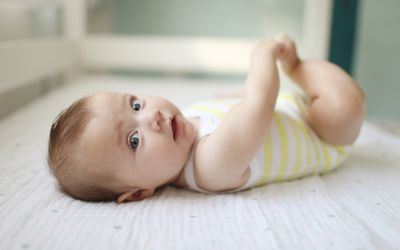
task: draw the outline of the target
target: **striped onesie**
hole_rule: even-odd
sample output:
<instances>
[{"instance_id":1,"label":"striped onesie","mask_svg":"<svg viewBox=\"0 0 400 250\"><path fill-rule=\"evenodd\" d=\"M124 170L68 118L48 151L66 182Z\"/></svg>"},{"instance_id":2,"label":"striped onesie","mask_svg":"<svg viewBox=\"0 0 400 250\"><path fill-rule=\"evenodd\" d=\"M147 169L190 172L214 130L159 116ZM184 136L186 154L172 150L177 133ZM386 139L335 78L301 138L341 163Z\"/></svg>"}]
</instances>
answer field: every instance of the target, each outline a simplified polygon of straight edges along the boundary
<instances>
[{"instance_id":1,"label":"striped onesie","mask_svg":"<svg viewBox=\"0 0 400 250\"><path fill-rule=\"evenodd\" d=\"M291 92L280 92L278 97L272 122L263 144L258 151L252 160L249 165L251 172L250 177L246 184L241 187L231 191L236 191L259 186L269 183L300 178L309 175L328 172L341 164L345 159L348 154L349 147L343 146L332 145L321 140L305 121L302 115L305 107L305 97L297 93ZM197 103L184 110L183 113L187 118L200 117L200 128L198 132L198 140L202 137L206 136L214 131L232 106L240 100L238 99L217 99ZM185 178L189 188L196 191L209 193L197 186L194 178L193 151L192 151L188 161L184 167Z\"/></svg>"}]
</instances>

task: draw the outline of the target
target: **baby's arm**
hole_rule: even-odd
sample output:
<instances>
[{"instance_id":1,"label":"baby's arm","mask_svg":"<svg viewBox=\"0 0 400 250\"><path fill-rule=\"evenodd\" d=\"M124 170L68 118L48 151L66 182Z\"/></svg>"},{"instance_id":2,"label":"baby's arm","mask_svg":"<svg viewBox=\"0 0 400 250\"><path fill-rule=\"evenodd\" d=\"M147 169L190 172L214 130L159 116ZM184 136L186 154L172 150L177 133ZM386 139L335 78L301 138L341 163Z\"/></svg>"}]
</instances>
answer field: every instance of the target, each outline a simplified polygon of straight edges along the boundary
<instances>
[{"instance_id":1,"label":"baby's arm","mask_svg":"<svg viewBox=\"0 0 400 250\"><path fill-rule=\"evenodd\" d=\"M250 162L260 147L262 143L272 119L274 109L279 89L279 78L276 63L277 54L281 46L273 40L265 40L256 45L252 53L249 73L244 88L244 92L242 100L233 107L228 113L215 132L199 142L195 153L196 181L201 188L211 191L218 191L227 190L239 187L247 181L250 172L248 167Z\"/></svg>"}]
</instances>

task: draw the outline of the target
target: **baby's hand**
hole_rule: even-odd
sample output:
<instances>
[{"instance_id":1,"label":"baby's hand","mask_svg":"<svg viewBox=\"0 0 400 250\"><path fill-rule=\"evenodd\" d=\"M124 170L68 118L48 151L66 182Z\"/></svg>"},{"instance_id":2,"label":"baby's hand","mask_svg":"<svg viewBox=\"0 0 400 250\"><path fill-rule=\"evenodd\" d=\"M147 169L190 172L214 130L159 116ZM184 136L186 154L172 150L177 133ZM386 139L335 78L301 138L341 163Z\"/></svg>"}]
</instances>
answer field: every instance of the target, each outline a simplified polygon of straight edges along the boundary
<instances>
[{"instance_id":1,"label":"baby's hand","mask_svg":"<svg viewBox=\"0 0 400 250\"><path fill-rule=\"evenodd\" d=\"M284 45L282 41L270 38L268 38L266 39L261 41L257 43L252 52L252 56L264 55L264 56L268 54L273 54L271 55L276 56L281 53L282 53L284 49Z\"/></svg>"},{"instance_id":2,"label":"baby's hand","mask_svg":"<svg viewBox=\"0 0 400 250\"><path fill-rule=\"evenodd\" d=\"M284 70L285 70L286 74L291 75L295 68L296 68L300 61L296 51L296 47L294 42L288 35L284 34L279 34L275 37L275 41L280 44L282 48L280 52L278 53L277 57L278 61L282 64Z\"/></svg>"},{"instance_id":3,"label":"baby's hand","mask_svg":"<svg viewBox=\"0 0 400 250\"><path fill-rule=\"evenodd\" d=\"M269 38L257 43L252 52L251 57L251 66L265 62L265 60L267 60L271 59L275 60L280 57L280 55L284 53L284 44L281 42L274 39Z\"/></svg>"}]
</instances>

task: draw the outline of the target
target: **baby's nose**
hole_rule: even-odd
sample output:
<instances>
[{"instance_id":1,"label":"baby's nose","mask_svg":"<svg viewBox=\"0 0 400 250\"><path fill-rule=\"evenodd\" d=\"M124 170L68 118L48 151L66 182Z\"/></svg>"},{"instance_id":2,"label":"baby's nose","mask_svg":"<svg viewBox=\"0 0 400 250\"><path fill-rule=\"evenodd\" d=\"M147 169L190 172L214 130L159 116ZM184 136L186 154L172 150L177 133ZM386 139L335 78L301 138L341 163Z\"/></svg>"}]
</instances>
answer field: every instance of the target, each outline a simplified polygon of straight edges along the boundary
<instances>
[{"instance_id":1,"label":"baby's nose","mask_svg":"<svg viewBox=\"0 0 400 250\"><path fill-rule=\"evenodd\" d=\"M160 122L162 119L162 117L160 112L158 109L154 109L154 110L148 112L148 114L146 114L146 121L151 128L157 131L161 130L160 129Z\"/></svg>"}]
</instances>

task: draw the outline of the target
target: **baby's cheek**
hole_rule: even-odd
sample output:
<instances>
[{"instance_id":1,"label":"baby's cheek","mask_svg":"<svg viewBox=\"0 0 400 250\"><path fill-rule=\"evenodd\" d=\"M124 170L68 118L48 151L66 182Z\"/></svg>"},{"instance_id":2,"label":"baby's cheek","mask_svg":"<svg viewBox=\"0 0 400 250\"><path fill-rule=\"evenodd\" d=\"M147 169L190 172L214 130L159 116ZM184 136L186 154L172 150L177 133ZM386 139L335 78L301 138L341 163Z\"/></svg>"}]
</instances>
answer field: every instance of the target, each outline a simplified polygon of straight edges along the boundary
<instances>
[{"instance_id":1,"label":"baby's cheek","mask_svg":"<svg viewBox=\"0 0 400 250\"><path fill-rule=\"evenodd\" d=\"M178 148L174 145L160 145L162 144L155 146L152 151L152 158L163 165L165 165L176 164L182 160L181 158L183 158L181 153L180 152L179 148Z\"/></svg>"}]
</instances>

